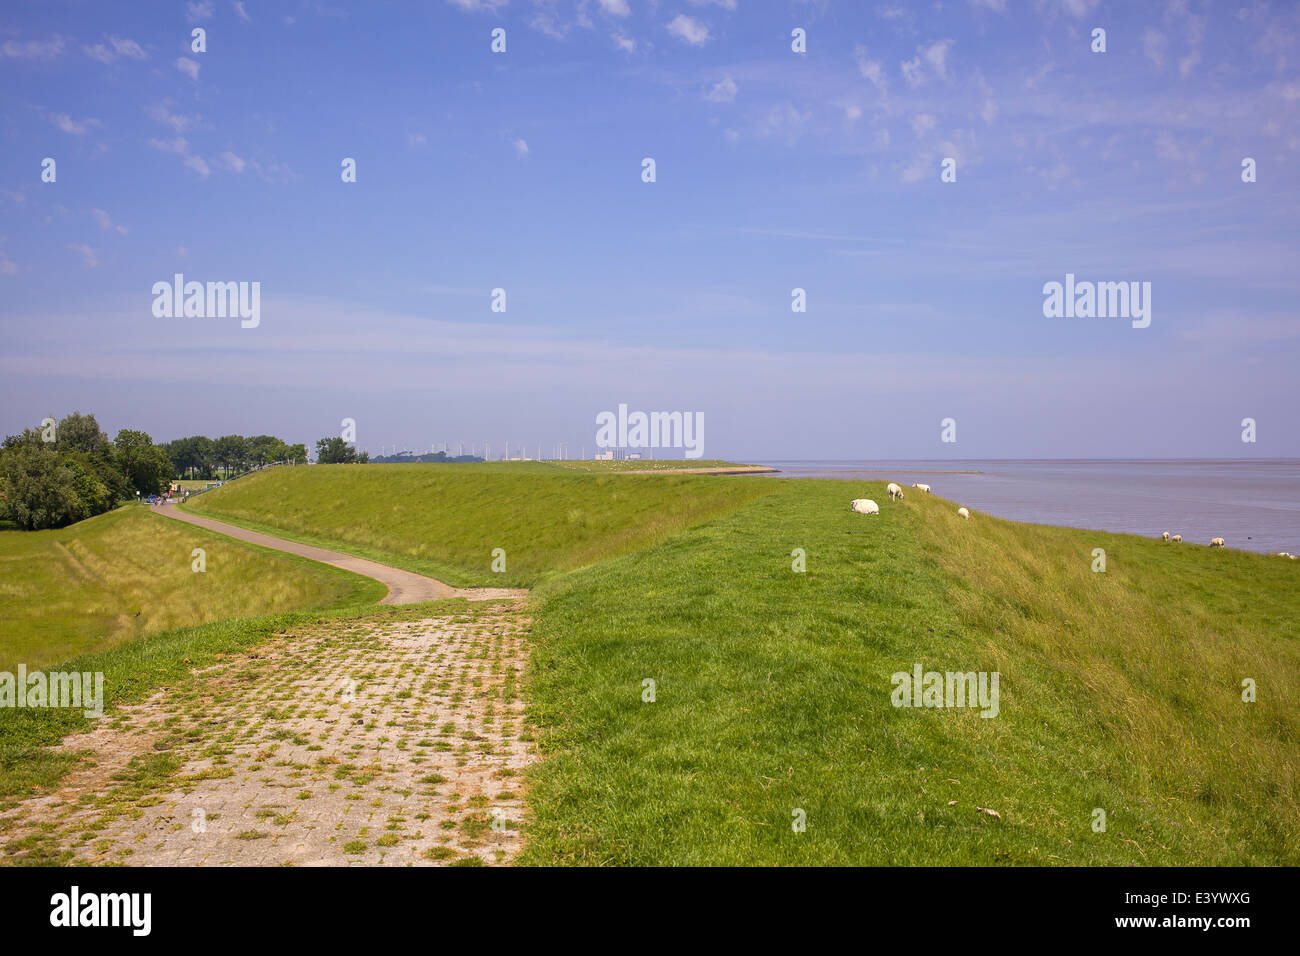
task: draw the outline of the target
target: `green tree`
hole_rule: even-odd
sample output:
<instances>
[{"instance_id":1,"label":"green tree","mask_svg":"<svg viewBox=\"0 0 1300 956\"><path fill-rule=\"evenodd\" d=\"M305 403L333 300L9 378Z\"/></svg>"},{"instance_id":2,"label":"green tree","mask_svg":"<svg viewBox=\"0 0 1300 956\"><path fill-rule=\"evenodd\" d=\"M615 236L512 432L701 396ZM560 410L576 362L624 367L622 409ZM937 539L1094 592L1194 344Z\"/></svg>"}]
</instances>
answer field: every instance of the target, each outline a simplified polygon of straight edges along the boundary
<instances>
[{"instance_id":1,"label":"green tree","mask_svg":"<svg viewBox=\"0 0 1300 956\"><path fill-rule=\"evenodd\" d=\"M212 455L216 462L222 466L224 470L225 477L230 477L232 470L243 470L248 457L248 445L246 439L241 436L232 434L217 439L213 442Z\"/></svg>"},{"instance_id":2,"label":"green tree","mask_svg":"<svg viewBox=\"0 0 1300 956\"><path fill-rule=\"evenodd\" d=\"M78 497L74 485L75 477L69 468L60 463L58 453L49 444L22 442L8 446L0 457L0 482L3 486L5 516L25 530L37 530L62 526L84 517L85 507Z\"/></svg>"},{"instance_id":3,"label":"green tree","mask_svg":"<svg viewBox=\"0 0 1300 956\"><path fill-rule=\"evenodd\" d=\"M173 464L163 449L153 444L151 436L141 430L121 429L114 442L119 469L132 489L142 495L158 494L165 491L173 473Z\"/></svg>"},{"instance_id":4,"label":"green tree","mask_svg":"<svg viewBox=\"0 0 1300 956\"><path fill-rule=\"evenodd\" d=\"M357 454L354 448L346 443L341 437L321 438L316 444L317 461L322 464L335 463L352 463L358 460Z\"/></svg>"}]
</instances>

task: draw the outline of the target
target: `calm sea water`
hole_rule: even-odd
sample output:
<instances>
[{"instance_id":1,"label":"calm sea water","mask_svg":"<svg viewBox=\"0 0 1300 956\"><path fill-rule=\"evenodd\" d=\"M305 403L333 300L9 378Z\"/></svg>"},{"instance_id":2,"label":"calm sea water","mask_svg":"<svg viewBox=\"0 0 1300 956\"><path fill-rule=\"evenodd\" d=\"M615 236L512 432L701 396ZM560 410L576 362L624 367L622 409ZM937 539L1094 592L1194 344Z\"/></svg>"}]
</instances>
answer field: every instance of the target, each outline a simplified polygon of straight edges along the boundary
<instances>
[{"instance_id":1,"label":"calm sea water","mask_svg":"<svg viewBox=\"0 0 1300 956\"><path fill-rule=\"evenodd\" d=\"M982 511L1013 520L1157 536L1164 531L1183 534L1184 540L1207 545L1212 537L1224 537L1228 547L1255 551L1300 553L1300 460L1238 461L943 461L763 461L781 472L771 478L813 477L860 481L894 480L906 486L917 480L931 485L933 493Z\"/></svg>"}]
</instances>

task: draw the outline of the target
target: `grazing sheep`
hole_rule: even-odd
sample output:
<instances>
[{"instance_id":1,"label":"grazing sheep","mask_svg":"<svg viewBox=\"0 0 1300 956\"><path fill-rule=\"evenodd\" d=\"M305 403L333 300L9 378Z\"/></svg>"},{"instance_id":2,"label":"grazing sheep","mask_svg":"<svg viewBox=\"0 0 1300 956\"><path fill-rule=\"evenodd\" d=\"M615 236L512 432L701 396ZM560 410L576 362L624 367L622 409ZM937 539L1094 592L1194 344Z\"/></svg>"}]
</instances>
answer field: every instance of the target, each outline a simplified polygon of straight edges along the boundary
<instances>
[{"instance_id":1,"label":"grazing sheep","mask_svg":"<svg viewBox=\"0 0 1300 956\"><path fill-rule=\"evenodd\" d=\"M1167 531L1163 531L1162 536L1163 540L1167 542L1170 540L1170 533Z\"/></svg>"},{"instance_id":2,"label":"grazing sheep","mask_svg":"<svg viewBox=\"0 0 1300 956\"><path fill-rule=\"evenodd\" d=\"M1182 538L1181 534L1173 534L1170 540L1173 542L1181 542Z\"/></svg>"},{"instance_id":3,"label":"grazing sheep","mask_svg":"<svg viewBox=\"0 0 1300 956\"><path fill-rule=\"evenodd\" d=\"M1290 558L1294 558L1295 556L1289 553L1284 551L1285 552L1277 552L1275 556Z\"/></svg>"},{"instance_id":4,"label":"grazing sheep","mask_svg":"<svg viewBox=\"0 0 1300 956\"><path fill-rule=\"evenodd\" d=\"M931 486L927 484L919 483L914 482L912 487L916 488L923 493L927 494L931 493Z\"/></svg>"},{"instance_id":5,"label":"grazing sheep","mask_svg":"<svg viewBox=\"0 0 1300 956\"><path fill-rule=\"evenodd\" d=\"M855 499L851 501L851 510L856 513L872 515L879 514L879 506L874 500L868 499Z\"/></svg>"},{"instance_id":6,"label":"grazing sheep","mask_svg":"<svg viewBox=\"0 0 1300 956\"><path fill-rule=\"evenodd\" d=\"M891 501L896 499L900 500L904 498L903 489L897 484L890 481L886 489Z\"/></svg>"},{"instance_id":7,"label":"grazing sheep","mask_svg":"<svg viewBox=\"0 0 1300 956\"><path fill-rule=\"evenodd\" d=\"M1210 543L1210 547L1225 547L1225 540L1221 537L1217 537L1212 539Z\"/></svg>"},{"instance_id":8,"label":"grazing sheep","mask_svg":"<svg viewBox=\"0 0 1300 956\"><path fill-rule=\"evenodd\" d=\"M960 507L957 512L958 516L964 519L969 519L970 515L968 509L965 507Z\"/></svg>"}]
</instances>

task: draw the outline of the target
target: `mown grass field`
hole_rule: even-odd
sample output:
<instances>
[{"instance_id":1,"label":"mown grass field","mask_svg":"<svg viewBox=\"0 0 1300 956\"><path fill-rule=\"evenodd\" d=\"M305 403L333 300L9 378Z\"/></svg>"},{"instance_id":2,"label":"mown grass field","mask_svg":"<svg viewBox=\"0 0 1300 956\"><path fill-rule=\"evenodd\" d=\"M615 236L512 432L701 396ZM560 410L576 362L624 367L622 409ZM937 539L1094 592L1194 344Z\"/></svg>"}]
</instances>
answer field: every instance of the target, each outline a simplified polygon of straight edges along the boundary
<instances>
[{"instance_id":1,"label":"mown grass field","mask_svg":"<svg viewBox=\"0 0 1300 956\"><path fill-rule=\"evenodd\" d=\"M0 531L0 619L5 622L0 637L0 671L13 671L19 662L34 670L178 627L284 611L376 602L386 593L379 583L287 554L251 547L216 534L155 515L142 507L130 505L52 532ZM206 572L192 571L193 548L206 550Z\"/></svg>"},{"instance_id":2,"label":"mown grass field","mask_svg":"<svg viewBox=\"0 0 1300 956\"><path fill-rule=\"evenodd\" d=\"M770 481L771 495L653 548L620 557L552 583L541 594L530 693L544 748L531 795L534 815L523 862L538 864L1294 864L1300 861L1300 720L1294 693L1300 682L1300 568L1276 558L1099 533L1017 524L978 514L964 523L950 502L915 494L870 518L849 513L848 499L861 495L884 502L883 485ZM894 708L890 675L920 662L925 670L1000 672L1000 715L986 720L975 710ZM1245 677L1258 682L1258 702L1241 701ZM1090 570L1097 546L1108 553L1105 574ZM806 549L807 573L792 571L794 548ZM642 701L646 678L657 682L655 702ZM1096 809L1106 811L1106 832L1093 832ZM797 809L806 812L806 833L791 828Z\"/></svg>"},{"instance_id":3,"label":"mown grass field","mask_svg":"<svg viewBox=\"0 0 1300 956\"><path fill-rule=\"evenodd\" d=\"M185 510L299 541L338 549L463 586L531 586L549 577L663 540L680 529L771 491L750 477L588 475L541 463L451 464L337 465L268 469L191 500ZM505 550L506 571L492 571L493 550Z\"/></svg>"}]
</instances>

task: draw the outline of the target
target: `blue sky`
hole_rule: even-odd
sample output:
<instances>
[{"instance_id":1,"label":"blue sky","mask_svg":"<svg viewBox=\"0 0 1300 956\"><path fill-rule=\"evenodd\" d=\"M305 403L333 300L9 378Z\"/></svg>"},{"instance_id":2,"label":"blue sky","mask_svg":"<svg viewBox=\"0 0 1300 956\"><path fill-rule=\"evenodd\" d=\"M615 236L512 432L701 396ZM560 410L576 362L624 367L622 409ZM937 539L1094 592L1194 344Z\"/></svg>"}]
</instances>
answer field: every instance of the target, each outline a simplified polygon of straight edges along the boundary
<instances>
[{"instance_id":1,"label":"blue sky","mask_svg":"<svg viewBox=\"0 0 1300 956\"><path fill-rule=\"evenodd\" d=\"M1300 174L1300 6L1293 3L1105 3L1088 0L953 0L912 4L735 0L525 0L363 4L210 0L198 3L11 3L0 18L0 433L74 410L94 411L106 428L143 427L161 441L191 433L272 433L309 444L355 418L360 447L479 441L593 449L597 413L618 408L703 412L708 458L1300 457ZM151 287L181 271L189 280L261 282L261 325L216 318L154 318ZM1152 320L1044 318L1042 286L1069 273L1082 280L1151 282ZM1240 442L1242 418L1257 419L1258 443ZM357 159L357 183L340 182L342 158ZM957 419L957 443L939 442L944 417ZM57 182L40 182L42 158L57 160ZM943 158L956 159L957 182L939 181ZM1242 158L1256 160L1258 182L1242 183ZM207 52L191 51L192 28L207 30ZM507 312L490 311L492 289L506 289ZM657 182L641 182L642 158L655 158ZM793 288L806 289L807 312L791 312ZM1093 28L1106 29L1106 53L1091 52ZM807 53L790 50L795 27L807 31ZM489 49L495 27L506 30L506 53Z\"/></svg>"}]
</instances>

